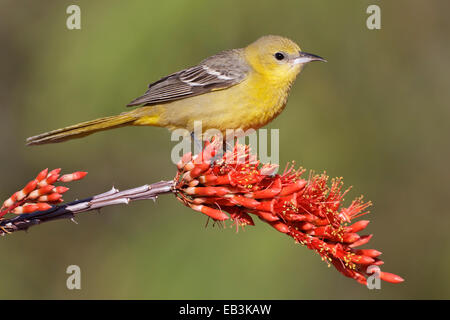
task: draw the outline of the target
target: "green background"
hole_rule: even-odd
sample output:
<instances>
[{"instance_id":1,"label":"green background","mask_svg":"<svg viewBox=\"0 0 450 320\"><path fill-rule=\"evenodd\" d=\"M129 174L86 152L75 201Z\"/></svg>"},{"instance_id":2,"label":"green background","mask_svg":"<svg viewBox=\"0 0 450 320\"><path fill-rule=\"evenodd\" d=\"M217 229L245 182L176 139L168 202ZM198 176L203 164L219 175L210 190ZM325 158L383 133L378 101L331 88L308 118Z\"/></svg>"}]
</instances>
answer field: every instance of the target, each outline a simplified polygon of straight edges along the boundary
<instances>
[{"instance_id":1,"label":"green background","mask_svg":"<svg viewBox=\"0 0 450 320\"><path fill-rule=\"evenodd\" d=\"M305 168L345 178L346 185L354 186L347 200L362 194L374 202L367 231L375 235L369 246L383 251L384 270L402 275L407 281L397 285L382 282L382 289L371 291L327 266L317 255L259 221L237 234L233 228L205 227L206 217L184 207L171 196L164 196L155 203L149 201L105 209L100 213L83 214L77 218L78 225L66 220L46 224L0 239L0 298L139 299L309 299L317 298L346 299L450 298L449 177L449 97L450 55L448 1L154 1L32 1L0 0L0 93L1 99L0 136L1 142L0 193L5 199L43 168L62 167L65 173L84 169L90 173L84 181L73 183L65 198L69 200L103 192L113 185L122 189L171 178L176 171L170 161L170 132L161 128L135 127L110 131L62 144L28 147L23 144L26 137L74 123L124 111L127 103L145 91L147 84L224 49L244 46L265 34L284 35L298 42L304 50L324 56L330 62L309 64L295 83L286 110L267 127L280 129L280 160L282 164L294 159ZM378 3L382 11L382 30L366 29L366 7ZM82 290L66 289L66 267L72 264L80 265L82 274ZM81 6L82 30L66 29L66 9L71 3Z\"/></svg>"}]
</instances>

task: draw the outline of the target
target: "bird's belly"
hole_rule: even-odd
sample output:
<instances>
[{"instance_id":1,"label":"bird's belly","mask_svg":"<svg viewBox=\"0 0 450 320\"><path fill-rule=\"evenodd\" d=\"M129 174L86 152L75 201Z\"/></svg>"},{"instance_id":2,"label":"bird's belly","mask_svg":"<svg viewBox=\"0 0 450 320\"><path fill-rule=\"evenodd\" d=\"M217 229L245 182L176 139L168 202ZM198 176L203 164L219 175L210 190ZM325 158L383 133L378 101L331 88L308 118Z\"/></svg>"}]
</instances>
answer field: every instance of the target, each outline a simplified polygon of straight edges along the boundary
<instances>
[{"instance_id":1,"label":"bird's belly","mask_svg":"<svg viewBox=\"0 0 450 320\"><path fill-rule=\"evenodd\" d=\"M256 90L252 90L250 95L247 90L242 90L241 84L224 90L213 91L209 93L172 102L163 106L163 110L160 115L161 124L172 129L177 128L185 128L192 132L194 125L194 121L201 121L202 130L217 129L224 132L228 129L236 129L240 128L246 130L250 128L257 129L268 123L280 113L284 107L286 101L285 94L263 88Z\"/></svg>"}]
</instances>

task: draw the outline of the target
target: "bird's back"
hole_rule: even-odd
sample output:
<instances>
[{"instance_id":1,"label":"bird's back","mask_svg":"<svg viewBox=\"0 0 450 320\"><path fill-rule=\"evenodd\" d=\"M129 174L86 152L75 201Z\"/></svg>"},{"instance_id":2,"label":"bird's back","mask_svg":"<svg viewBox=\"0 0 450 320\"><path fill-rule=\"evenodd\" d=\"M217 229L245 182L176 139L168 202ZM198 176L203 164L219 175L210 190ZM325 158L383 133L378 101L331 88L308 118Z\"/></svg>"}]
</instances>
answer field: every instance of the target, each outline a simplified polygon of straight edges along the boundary
<instances>
[{"instance_id":1,"label":"bird's back","mask_svg":"<svg viewBox=\"0 0 450 320\"><path fill-rule=\"evenodd\" d=\"M267 81L260 75L251 71L249 76L242 82L225 90L212 91L207 94L199 95L154 106L143 107L136 110L137 115L144 118L147 114L149 123L142 119L141 125L154 125L156 114L158 125L172 129L183 128L193 131L194 121L201 121L203 130L216 129L224 132L228 129L241 129L246 130L250 128L257 129L272 121L284 108L287 98L290 85L284 86L268 83L261 85Z\"/></svg>"}]
</instances>

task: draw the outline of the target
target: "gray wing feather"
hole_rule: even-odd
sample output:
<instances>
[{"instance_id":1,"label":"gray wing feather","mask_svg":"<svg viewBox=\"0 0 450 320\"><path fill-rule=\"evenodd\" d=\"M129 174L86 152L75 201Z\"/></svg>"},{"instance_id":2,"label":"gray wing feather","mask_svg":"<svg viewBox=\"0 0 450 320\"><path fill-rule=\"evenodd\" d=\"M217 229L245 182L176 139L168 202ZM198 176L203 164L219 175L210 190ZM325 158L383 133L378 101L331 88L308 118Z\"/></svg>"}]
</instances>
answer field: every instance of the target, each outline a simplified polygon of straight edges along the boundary
<instances>
[{"instance_id":1,"label":"gray wing feather","mask_svg":"<svg viewBox=\"0 0 450 320\"><path fill-rule=\"evenodd\" d=\"M244 79L249 69L242 55L242 49L234 49L220 53L204 60L198 65L172 74L150 84L146 93L131 102L126 106L151 105L173 101L209 92L215 90L224 89L239 83Z\"/></svg>"}]
</instances>

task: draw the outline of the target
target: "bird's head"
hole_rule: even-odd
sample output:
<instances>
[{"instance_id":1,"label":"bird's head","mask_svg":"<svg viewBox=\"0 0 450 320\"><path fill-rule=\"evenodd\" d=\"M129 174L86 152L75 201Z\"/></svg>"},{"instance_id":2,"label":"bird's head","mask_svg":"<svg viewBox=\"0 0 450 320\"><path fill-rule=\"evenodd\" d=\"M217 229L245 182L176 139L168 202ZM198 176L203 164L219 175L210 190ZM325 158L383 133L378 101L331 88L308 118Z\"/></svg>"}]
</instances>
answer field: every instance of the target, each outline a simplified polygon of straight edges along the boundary
<instances>
[{"instance_id":1,"label":"bird's head","mask_svg":"<svg viewBox=\"0 0 450 320\"><path fill-rule=\"evenodd\" d=\"M326 60L316 55L303 52L297 44L289 39L279 36L268 35L270 36L264 36L247 46L244 50L247 61L249 62L254 70L268 78L278 81L283 81L292 82L296 77L306 63L313 61L322 61L326 62Z\"/></svg>"}]
</instances>

